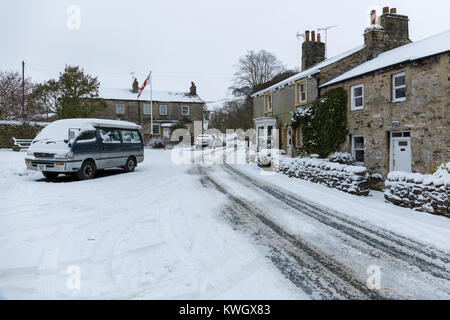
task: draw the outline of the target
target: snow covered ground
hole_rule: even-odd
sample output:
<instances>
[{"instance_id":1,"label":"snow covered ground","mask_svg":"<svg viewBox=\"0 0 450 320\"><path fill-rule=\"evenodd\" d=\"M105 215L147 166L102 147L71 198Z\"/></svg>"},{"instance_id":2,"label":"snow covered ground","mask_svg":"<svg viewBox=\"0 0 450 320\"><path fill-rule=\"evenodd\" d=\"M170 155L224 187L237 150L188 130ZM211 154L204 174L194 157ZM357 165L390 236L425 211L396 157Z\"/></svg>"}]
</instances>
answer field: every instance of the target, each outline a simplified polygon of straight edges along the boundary
<instances>
[{"instance_id":1,"label":"snow covered ground","mask_svg":"<svg viewBox=\"0 0 450 320\"><path fill-rule=\"evenodd\" d=\"M193 164L174 165L171 151L146 150L146 159L134 173L126 174L114 169L89 182L63 178L57 183L46 182L39 173L26 171L23 159L25 154L0 149L0 296L5 299L28 298L214 299L306 299L425 298L450 299L450 219L397 207L384 201L382 192L373 192L371 197L358 197L309 182L263 171L254 164L234 165L211 165L211 151L187 153ZM374 266L381 268L381 290L375 291L367 289L366 280ZM73 270L80 270L80 290L73 289ZM216 161L222 150L216 149Z\"/></svg>"},{"instance_id":2,"label":"snow covered ground","mask_svg":"<svg viewBox=\"0 0 450 320\"><path fill-rule=\"evenodd\" d=\"M90 181L79 181L62 177L62 183L52 183L45 181L40 173L27 171L23 161L25 154L0 149L0 297L6 299L34 298L43 299L104 298L137 299L295 299L307 297L281 275L249 237L236 231L222 219L220 208L226 199L218 193L207 192L189 166L172 164L169 151L146 150L146 160L132 174L124 174L116 171ZM70 282L75 270L81 271L80 291Z\"/></svg>"}]
</instances>

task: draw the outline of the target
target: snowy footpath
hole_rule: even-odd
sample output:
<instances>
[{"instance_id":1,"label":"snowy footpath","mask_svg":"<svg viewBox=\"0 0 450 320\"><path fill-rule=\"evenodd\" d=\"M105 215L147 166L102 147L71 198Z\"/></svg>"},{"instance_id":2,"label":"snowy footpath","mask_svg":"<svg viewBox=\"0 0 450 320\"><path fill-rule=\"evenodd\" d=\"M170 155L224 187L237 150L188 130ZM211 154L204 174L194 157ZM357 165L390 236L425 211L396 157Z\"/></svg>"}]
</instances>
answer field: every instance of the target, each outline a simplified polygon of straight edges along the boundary
<instances>
[{"instance_id":1,"label":"snowy footpath","mask_svg":"<svg viewBox=\"0 0 450 320\"><path fill-rule=\"evenodd\" d=\"M171 161L171 151L146 150L146 159L133 174L125 174L117 170L107 171L96 179L83 181L63 177L57 182L47 182L40 173L27 171L23 159L25 154L0 149L0 298L125 299L430 299L450 299L450 219L397 207L384 201L381 193L375 192L369 197L358 197L309 182L263 171L253 164L235 165L212 165L208 163L209 152L194 152L193 157L207 162L176 165Z\"/></svg>"}]
</instances>

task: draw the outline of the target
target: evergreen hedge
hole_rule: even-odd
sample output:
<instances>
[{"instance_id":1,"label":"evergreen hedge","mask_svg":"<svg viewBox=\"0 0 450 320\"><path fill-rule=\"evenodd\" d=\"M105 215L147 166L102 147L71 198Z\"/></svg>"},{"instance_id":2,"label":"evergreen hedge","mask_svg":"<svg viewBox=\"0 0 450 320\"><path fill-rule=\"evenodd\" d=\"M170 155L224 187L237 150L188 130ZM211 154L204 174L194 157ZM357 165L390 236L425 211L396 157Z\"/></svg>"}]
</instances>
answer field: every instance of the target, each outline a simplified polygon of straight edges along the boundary
<instances>
[{"instance_id":1,"label":"evergreen hedge","mask_svg":"<svg viewBox=\"0 0 450 320\"><path fill-rule=\"evenodd\" d=\"M347 124L347 93L341 88L336 88L328 91L321 97L315 100L305 107L300 107L293 115L291 123L291 127L295 129L301 126L303 134L303 147L306 152L310 154L319 154L320 158L325 158L333 152L338 151L343 142L345 142L348 133Z\"/></svg>"}]
</instances>

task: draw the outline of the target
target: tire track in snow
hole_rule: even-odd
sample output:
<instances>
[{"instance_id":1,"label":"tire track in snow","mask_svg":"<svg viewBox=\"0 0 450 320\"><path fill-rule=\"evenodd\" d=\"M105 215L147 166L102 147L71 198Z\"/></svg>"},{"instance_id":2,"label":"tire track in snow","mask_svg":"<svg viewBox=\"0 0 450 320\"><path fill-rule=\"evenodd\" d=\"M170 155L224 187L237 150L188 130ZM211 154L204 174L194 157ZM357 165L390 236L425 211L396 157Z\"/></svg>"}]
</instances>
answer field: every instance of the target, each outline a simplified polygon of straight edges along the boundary
<instances>
[{"instance_id":1,"label":"tire track in snow","mask_svg":"<svg viewBox=\"0 0 450 320\"><path fill-rule=\"evenodd\" d=\"M375 228L364 223L347 219L337 212L330 209L326 209L310 203L298 196L262 181L249 176L238 170L228 165L224 165L225 170L245 184L251 187L262 191L287 205L303 215L306 215L367 245L373 248L416 267L422 271L426 272L439 279L446 281L450 281L450 257L447 253L434 248L430 248L418 242L380 228Z\"/></svg>"},{"instance_id":2,"label":"tire track in snow","mask_svg":"<svg viewBox=\"0 0 450 320\"><path fill-rule=\"evenodd\" d=\"M323 254L302 240L288 233L268 218L264 211L231 194L207 174L204 169L199 167L200 180L205 187L211 186L228 197L230 203L223 212L228 221L238 229L249 231L264 245L268 247L271 253L269 257L282 274L305 293L316 299L384 299L389 298L376 291L370 290L367 285L359 280L341 264L332 258Z\"/></svg>"}]
</instances>

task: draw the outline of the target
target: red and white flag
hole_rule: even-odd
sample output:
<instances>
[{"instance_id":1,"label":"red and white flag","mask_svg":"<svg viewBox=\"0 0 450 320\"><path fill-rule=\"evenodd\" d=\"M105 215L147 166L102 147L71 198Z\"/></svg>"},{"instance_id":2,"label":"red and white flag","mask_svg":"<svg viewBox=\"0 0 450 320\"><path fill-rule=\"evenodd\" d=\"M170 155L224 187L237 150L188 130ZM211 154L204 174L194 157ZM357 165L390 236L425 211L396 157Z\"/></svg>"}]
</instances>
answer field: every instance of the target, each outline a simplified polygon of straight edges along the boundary
<instances>
[{"instance_id":1,"label":"red and white flag","mask_svg":"<svg viewBox=\"0 0 450 320\"><path fill-rule=\"evenodd\" d=\"M145 88L147 84L150 80L150 73L144 82L142 86L139 90L138 96L137 97L139 98Z\"/></svg>"}]
</instances>

